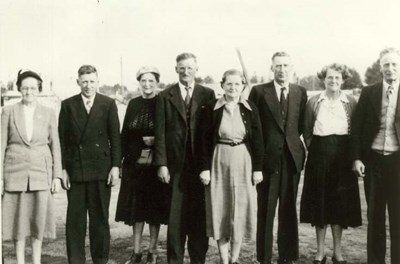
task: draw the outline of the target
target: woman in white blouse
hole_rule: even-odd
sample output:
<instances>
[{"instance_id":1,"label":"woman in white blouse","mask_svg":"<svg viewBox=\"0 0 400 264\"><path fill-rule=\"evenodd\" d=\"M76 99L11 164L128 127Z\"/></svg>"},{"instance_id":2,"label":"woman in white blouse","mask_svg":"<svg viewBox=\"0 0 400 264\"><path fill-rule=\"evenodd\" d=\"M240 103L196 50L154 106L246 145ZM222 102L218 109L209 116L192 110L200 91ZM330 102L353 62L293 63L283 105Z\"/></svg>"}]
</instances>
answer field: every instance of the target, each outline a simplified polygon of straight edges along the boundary
<instances>
[{"instance_id":1,"label":"woman in white blouse","mask_svg":"<svg viewBox=\"0 0 400 264\"><path fill-rule=\"evenodd\" d=\"M345 80L351 76L348 69L345 65L334 63L323 68L318 76L325 86L325 91L309 99L306 108L304 131L303 135L308 151L308 157L305 170L304 185L301 201L300 222L309 223L316 227L317 247L317 253L313 263L326 263L326 258L324 250L327 225L331 225L333 240L333 253L332 260L333 264L346 263L342 255L341 246L342 228L361 226L361 214L359 193L357 177L352 173L351 162L349 155L349 137L351 130L351 117L356 105L355 99L341 91L341 87Z\"/></svg>"},{"instance_id":2,"label":"woman in white blouse","mask_svg":"<svg viewBox=\"0 0 400 264\"><path fill-rule=\"evenodd\" d=\"M42 242L44 237L55 238L56 232L52 193L57 192L61 185L61 154L56 119L54 111L39 104L37 98L42 89L42 79L37 73L30 71L20 71L18 75L17 86L22 95L21 102L4 108L1 117L1 149L2 175L1 179L2 197L2 240L14 240L17 263L21 264L25 263L25 238L30 236L32 245L32 263L36 264L40 263Z\"/></svg>"}]
</instances>

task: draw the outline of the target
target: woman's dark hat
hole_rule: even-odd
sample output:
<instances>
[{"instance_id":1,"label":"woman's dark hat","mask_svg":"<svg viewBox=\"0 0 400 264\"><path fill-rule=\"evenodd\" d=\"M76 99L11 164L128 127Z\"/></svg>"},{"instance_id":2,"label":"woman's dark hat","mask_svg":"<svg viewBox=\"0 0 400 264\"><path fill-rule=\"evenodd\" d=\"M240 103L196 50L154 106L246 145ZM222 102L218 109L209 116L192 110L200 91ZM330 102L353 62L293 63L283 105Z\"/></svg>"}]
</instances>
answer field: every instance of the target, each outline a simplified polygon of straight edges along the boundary
<instances>
[{"instance_id":1,"label":"woman's dark hat","mask_svg":"<svg viewBox=\"0 0 400 264\"><path fill-rule=\"evenodd\" d=\"M22 80L28 77L32 77L36 79L41 82L43 82L42 77L41 79L40 75L35 72L28 70L21 70L18 72L17 81L16 83L18 87L19 86L21 85Z\"/></svg>"}]
</instances>

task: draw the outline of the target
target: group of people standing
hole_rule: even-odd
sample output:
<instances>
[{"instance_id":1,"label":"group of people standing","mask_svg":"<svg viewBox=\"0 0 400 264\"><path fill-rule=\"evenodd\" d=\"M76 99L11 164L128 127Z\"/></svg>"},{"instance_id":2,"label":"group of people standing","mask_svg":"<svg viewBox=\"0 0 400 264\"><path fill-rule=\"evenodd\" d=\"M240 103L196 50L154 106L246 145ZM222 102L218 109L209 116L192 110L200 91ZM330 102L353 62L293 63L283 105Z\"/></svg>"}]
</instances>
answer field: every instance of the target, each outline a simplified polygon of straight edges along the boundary
<instances>
[{"instance_id":1,"label":"group of people standing","mask_svg":"<svg viewBox=\"0 0 400 264\"><path fill-rule=\"evenodd\" d=\"M169 264L183 264L186 241L191 263L205 263L210 236L217 241L222 264L237 264L243 238L256 239L257 260L262 264L272 263L273 229L276 207L278 212L278 264L295 263L299 257L298 222L296 203L299 182L306 155L305 146L308 151L300 209L300 222L315 225L317 250L313 263L326 263L325 240L327 225L332 226L333 252L331 259L334 264L346 264L341 247L342 229L361 225L361 214L358 177L363 177L368 207L367 263L385 263L386 240L385 213L388 206L391 246L391 263L400 263L400 197L397 193L400 186L400 51L389 47L379 54L383 82L363 88L359 101L341 91L341 86L351 74L345 65L335 63L324 67L318 75L326 90L308 100L305 88L289 82L293 67L290 55L279 51L272 56L271 70L275 76L273 81L252 87L248 100L242 96L246 83L241 71L234 69L224 72L221 82L224 95L216 100L214 91L194 82L198 68L196 56L186 52L177 56L175 68L179 78L178 83L156 94L161 72L154 66L141 67L136 75L142 95L129 101L120 135L117 107L113 100L98 93L98 74L96 68L87 64L79 68L77 82L82 92L62 102L58 127L53 113L36 101L43 79L33 71L18 72L17 86L22 95L21 103L4 108L2 114L2 175L3 239L14 239L17 263L24 263L25 237L32 237L33 264L40 263L42 237L55 238L55 224L52 194L63 186L67 191L68 201L66 231L68 262L74 264L85 263L85 238L88 213L90 252L94 264L107 264L110 246L109 209L111 188L121 174L121 184L115 219L133 227L134 252L126 263L142 263L141 241L144 224L150 224L150 240L146 263L157 263L157 241L161 224L168 224L167 239L167 258Z\"/></svg>"}]
</instances>

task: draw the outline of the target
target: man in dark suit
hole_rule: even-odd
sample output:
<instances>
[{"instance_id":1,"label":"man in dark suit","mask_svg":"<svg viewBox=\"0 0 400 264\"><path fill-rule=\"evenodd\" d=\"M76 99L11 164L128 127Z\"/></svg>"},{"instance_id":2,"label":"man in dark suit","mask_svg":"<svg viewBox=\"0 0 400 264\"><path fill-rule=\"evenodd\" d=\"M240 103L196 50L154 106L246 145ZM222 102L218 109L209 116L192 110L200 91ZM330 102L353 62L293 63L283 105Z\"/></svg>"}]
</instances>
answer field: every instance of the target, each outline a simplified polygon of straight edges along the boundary
<instances>
[{"instance_id":1,"label":"man in dark suit","mask_svg":"<svg viewBox=\"0 0 400 264\"><path fill-rule=\"evenodd\" d=\"M296 208L296 201L298 184L305 157L304 147L301 138L305 105L307 100L307 96L305 88L289 83L292 65L290 56L284 52L278 52L273 55L271 69L274 74L274 81L253 87L248 99L254 102L258 107L263 130L265 153L263 172L264 181L257 186L258 198L257 251L257 259L261 264L271 263L273 238L273 224L277 203L279 199L278 220L279 218L278 235L279 263L294 263L298 258L298 228Z\"/></svg>"},{"instance_id":2,"label":"man in dark suit","mask_svg":"<svg viewBox=\"0 0 400 264\"><path fill-rule=\"evenodd\" d=\"M357 175L364 178L364 184L368 209L367 259L369 264L376 263L385 263L386 241L386 231L385 222L387 205L389 217L391 245L391 263L400 263L400 135L400 95L399 91L400 75L400 51L394 48L386 48L380 54L380 65L383 78L382 82L363 88L354 116L352 133L353 151L353 169Z\"/></svg>"},{"instance_id":3,"label":"man in dark suit","mask_svg":"<svg viewBox=\"0 0 400 264\"><path fill-rule=\"evenodd\" d=\"M110 243L110 233L108 220L109 216L109 207L111 191L111 187L119 177L119 170L121 159L121 152L118 113L116 105L113 99L97 93L98 83L98 75L94 66L85 65L79 68L77 82L81 89L81 93L62 102L59 120L59 129L62 157L62 164L66 185L68 200L66 227L67 251L69 263L74 264L85 263L85 243L87 216L89 212L89 227L90 249L93 263L98 264L107 263Z\"/></svg>"},{"instance_id":4,"label":"man in dark suit","mask_svg":"<svg viewBox=\"0 0 400 264\"><path fill-rule=\"evenodd\" d=\"M159 167L158 176L162 182L170 184L171 188L170 213L167 238L167 255L169 264L183 263L186 235L188 239L188 249L191 263L205 263L205 258L208 247L208 239L206 235L204 187L200 181L199 172L195 165L196 158L194 154L196 150L194 144L197 136L200 108L207 102L215 98L213 90L194 83L195 75L198 69L196 58L192 53L184 53L177 56L176 63L176 71L179 77L178 83L160 93L157 99L155 126L155 164Z\"/></svg>"}]
</instances>

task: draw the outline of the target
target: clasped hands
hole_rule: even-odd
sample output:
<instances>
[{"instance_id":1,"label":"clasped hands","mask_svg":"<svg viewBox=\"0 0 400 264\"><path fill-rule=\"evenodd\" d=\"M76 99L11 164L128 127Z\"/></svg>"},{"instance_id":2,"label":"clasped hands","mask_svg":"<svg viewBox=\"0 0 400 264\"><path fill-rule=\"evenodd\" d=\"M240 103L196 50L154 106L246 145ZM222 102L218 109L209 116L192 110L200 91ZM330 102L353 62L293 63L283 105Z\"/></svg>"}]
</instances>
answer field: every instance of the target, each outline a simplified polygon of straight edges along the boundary
<instances>
[{"instance_id":1,"label":"clasped hands","mask_svg":"<svg viewBox=\"0 0 400 264\"><path fill-rule=\"evenodd\" d=\"M210 170L205 170L200 173L200 181L204 184L202 185L207 186L210 182L211 179ZM254 171L252 174L252 181L255 186L263 180L263 176L261 171Z\"/></svg>"}]
</instances>

